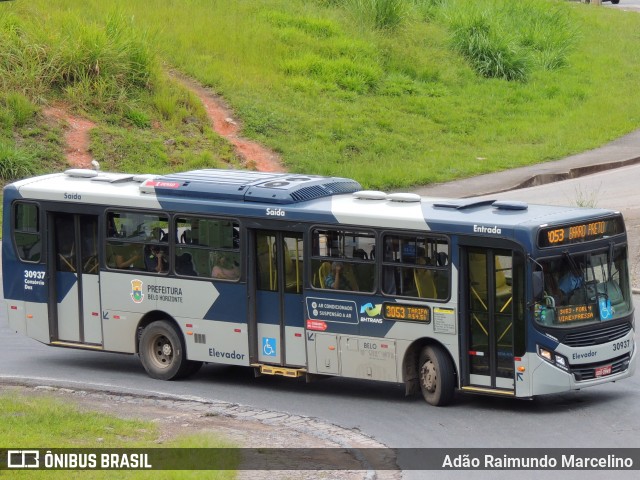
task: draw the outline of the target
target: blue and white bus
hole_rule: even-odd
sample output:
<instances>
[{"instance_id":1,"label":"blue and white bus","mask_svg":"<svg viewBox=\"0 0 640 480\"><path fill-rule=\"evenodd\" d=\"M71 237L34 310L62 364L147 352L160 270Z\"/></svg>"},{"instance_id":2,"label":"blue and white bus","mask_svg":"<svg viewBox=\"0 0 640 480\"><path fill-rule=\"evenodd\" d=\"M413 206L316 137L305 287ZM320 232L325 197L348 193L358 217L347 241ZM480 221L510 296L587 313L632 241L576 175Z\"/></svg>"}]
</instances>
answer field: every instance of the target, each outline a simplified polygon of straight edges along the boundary
<instances>
[{"instance_id":1,"label":"blue and white bus","mask_svg":"<svg viewBox=\"0 0 640 480\"><path fill-rule=\"evenodd\" d=\"M11 329L49 345L138 355L150 377L167 380L189 376L206 363L241 365L255 369L257 373L295 377L339 376L405 384L407 394L421 392L429 404L444 405L452 401L455 391L521 398L579 389L629 377L635 371L634 312L631 299L625 226L621 214L610 210L543 206L504 201L421 198L416 194L367 191L351 179L293 174L208 169L161 176L114 173L73 168L65 172L25 179L5 186L2 255L4 291Z\"/></svg>"}]
</instances>

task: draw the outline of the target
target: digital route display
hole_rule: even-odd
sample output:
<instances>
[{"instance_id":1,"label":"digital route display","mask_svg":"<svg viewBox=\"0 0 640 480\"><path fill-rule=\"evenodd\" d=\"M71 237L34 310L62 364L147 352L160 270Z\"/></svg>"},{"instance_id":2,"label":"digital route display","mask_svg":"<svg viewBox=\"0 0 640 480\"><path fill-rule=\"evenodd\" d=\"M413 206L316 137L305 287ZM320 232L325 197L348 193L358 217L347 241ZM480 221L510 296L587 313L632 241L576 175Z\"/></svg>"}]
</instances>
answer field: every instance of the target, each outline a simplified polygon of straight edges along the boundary
<instances>
[{"instance_id":1,"label":"digital route display","mask_svg":"<svg viewBox=\"0 0 640 480\"><path fill-rule=\"evenodd\" d=\"M424 307L413 305L393 303L383 303L383 315L386 319L395 320L401 320L418 321L427 323L431 322L430 311L429 307Z\"/></svg>"},{"instance_id":2,"label":"digital route display","mask_svg":"<svg viewBox=\"0 0 640 480\"><path fill-rule=\"evenodd\" d=\"M538 238L538 244L541 248L558 246L585 242L604 238L616 235L624 232L624 226L621 217L570 225L562 227L551 227L540 230Z\"/></svg>"}]
</instances>

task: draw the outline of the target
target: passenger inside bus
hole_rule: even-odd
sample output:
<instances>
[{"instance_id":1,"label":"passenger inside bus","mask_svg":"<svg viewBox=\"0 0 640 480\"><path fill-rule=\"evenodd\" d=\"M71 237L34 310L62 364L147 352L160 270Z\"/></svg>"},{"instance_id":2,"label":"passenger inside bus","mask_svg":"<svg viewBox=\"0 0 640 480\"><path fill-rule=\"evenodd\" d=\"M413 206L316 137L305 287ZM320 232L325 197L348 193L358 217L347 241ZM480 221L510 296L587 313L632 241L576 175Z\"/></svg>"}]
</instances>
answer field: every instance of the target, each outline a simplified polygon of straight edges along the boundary
<instances>
[{"instance_id":1,"label":"passenger inside bus","mask_svg":"<svg viewBox=\"0 0 640 480\"><path fill-rule=\"evenodd\" d=\"M185 229L182 233L180 237L180 243L187 244L197 243L198 242L194 242L193 234L191 229Z\"/></svg>"},{"instance_id":2,"label":"passenger inside bus","mask_svg":"<svg viewBox=\"0 0 640 480\"><path fill-rule=\"evenodd\" d=\"M117 248L114 253L114 259L115 267L121 269L136 268L141 259L141 245L137 244L129 244L127 245L123 245Z\"/></svg>"},{"instance_id":3,"label":"passenger inside bus","mask_svg":"<svg viewBox=\"0 0 640 480\"><path fill-rule=\"evenodd\" d=\"M176 258L175 269L177 273L181 275L192 276L198 276L198 274L194 267L192 255L187 252L185 252L180 255L177 255Z\"/></svg>"},{"instance_id":4,"label":"passenger inside bus","mask_svg":"<svg viewBox=\"0 0 640 480\"><path fill-rule=\"evenodd\" d=\"M146 270L152 272L160 273L168 271L168 256L165 247L157 245L151 245L146 247L145 264Z\"/></svg>"},{"instance_id":5,"label":"passenger inside bus","mask_svg":"<svg viewBox=\"0 0 640 480\"><path fill-rule=\"evenodd\" d=\"M352 271L350 273L348 265L347 267L341 262L332 262L330 271L325 278L325 283L326 287L338 290L351 290L358 291L359 289L355 278Z\"/></svg>"},{"instance_id":6,"label":"passenger inside bus","mask_svg":"<svg viewBox=\"0 0 640 480\"><path fill-rule=\"evenodd\" d=\"M231 280L238 280L240 276L240 270L239 265L233 254L226 252L219 252L216 256L216 263L213 268L211 274L213 278Z\"/></svg>"}]
</instances>

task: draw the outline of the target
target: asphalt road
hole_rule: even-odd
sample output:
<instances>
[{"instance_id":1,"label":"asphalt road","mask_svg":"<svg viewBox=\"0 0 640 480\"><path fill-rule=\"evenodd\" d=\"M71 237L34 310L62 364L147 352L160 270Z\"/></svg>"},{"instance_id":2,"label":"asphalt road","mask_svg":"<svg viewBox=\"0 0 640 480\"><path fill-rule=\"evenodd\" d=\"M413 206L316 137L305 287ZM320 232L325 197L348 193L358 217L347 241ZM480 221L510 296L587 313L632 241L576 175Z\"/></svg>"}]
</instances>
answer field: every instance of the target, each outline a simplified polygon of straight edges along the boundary
<instances>
[{"instance_id":1,"label":"asphalt road","mask_svg":"<svg viewBox=\"0 0 640 480\"><path fill-rule=\"evenodd\" d=\"M640 12L640 0L621 0L619 4L615 5L611 4L611 2L604 2L603 5L610 8L625 10L632 11L636 11Z\"/></svg>"}]
</instances>

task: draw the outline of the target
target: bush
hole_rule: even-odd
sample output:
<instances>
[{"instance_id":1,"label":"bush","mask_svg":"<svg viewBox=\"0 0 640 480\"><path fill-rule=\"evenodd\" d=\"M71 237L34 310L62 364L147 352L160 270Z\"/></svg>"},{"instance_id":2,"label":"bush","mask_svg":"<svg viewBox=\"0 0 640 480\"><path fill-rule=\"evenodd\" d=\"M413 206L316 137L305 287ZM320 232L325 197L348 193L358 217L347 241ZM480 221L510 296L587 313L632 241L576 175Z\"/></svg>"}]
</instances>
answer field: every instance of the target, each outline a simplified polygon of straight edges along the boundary
<instances>
[{"instance_id":1,"label":"bush","mask_svg":"<svg viewBox=\"0 0 640 480\"><path fill-rule=\"evenodd\" d=\"M489 20L487 12L460 17L453 27L453 44L456 49L471 62L474 69L484 77L493 78L502 78L508 80L525 80L527 75L527 64L526 59L518 53L509 40L495 31Z\"/></svg>"},{"instance_id":2,"label":"bush","mask_svg":"<svg viewBox=\"0 0 640 480\"><path fill-rule=\"evenodd\" d=\"M0 142L0 179L6 182L34 175L36 171L35 159L26 152L4 142Z\"/></svg>"},{"instance_id":3,"label":"bush","mask_svg":"<svg viewBox=\"0 0 640 480\"><path fill-rule=\"evenodd\" d=\"M142 111L134 109L129 109L124 113L124 117L133 125L139 128L149 128L151 125L151 120L148 114Z\"/></svg>"},{"instance_id":4,"label":"bush","mask_svg":"<svg viewBox=\"0 0 640 480\"><path fill-rule=\"evenodd\" d=\"M408 11L408 3L404 0L348 0L348 4L352 11L354 11L358 17L364 24L369 25L377 29L393 29L399 26L407 15Z\"/></svg>"},{"instance_id":5,"label":"bush","mask_svg":"<svg viewBox=\"0 0 640 480\"><path fill-rule=\"evenodd\" d=\"M50 56L50 50L47 45L38 41L33 33L38 30L38 26L26 26L13 15L0 13L0 72L0 90L5 91L18 91L32 98L43 98L48 91L50 80L55 74L55 66Z\"/></svg>"},{"instance_id":6,"label":"bush","mask_svg":"<svg viewBox=\"0 0 640 480\"><path fill-rule=\"evenodd\" d=\"M158 76L159 66L147 32L122 15L110 15L103 24L91 23L69 13L59 12L48 19L47 28L34 19L19 20L11 15L0 15L0 86L4 91L15 90L37 101L43 100L51 88L67 94L67 99L79 106L97 107L105 111L113 111L122 107L122 101L134 95L136 90L149 88Z\"/></svg>"},{"instance_id":7,"label":"bush","mask_svg":"<svg viewBox=\"0 0 640 480\"><path fill-rule=\"evenodd\" d=\"M488 78L502 78L508 80L526 80L531 70L536 67L546 70L553 70L566 66L568 55L578 36L578 32L569 19L567 9L560 5L542 1L485 1L475 3L456 2L455 7L450 9L445 17L452 34L452 42L455 49L467 58L476 72Z\"/></svg>"},{"instance_id":8,"label":"bush","mask_svg":"<svg viewBox=\"0 0 640 480\"><path fill-rule=\"evenodd\" d=\"M10 92L0 97L0 105L4 106L8 111L12 118L12 125L16 127L21 127L28 123L34 116L37 111L36 107L33 105L27 97L20 93L14 92Z\"/></svg>"}]
</instances>

